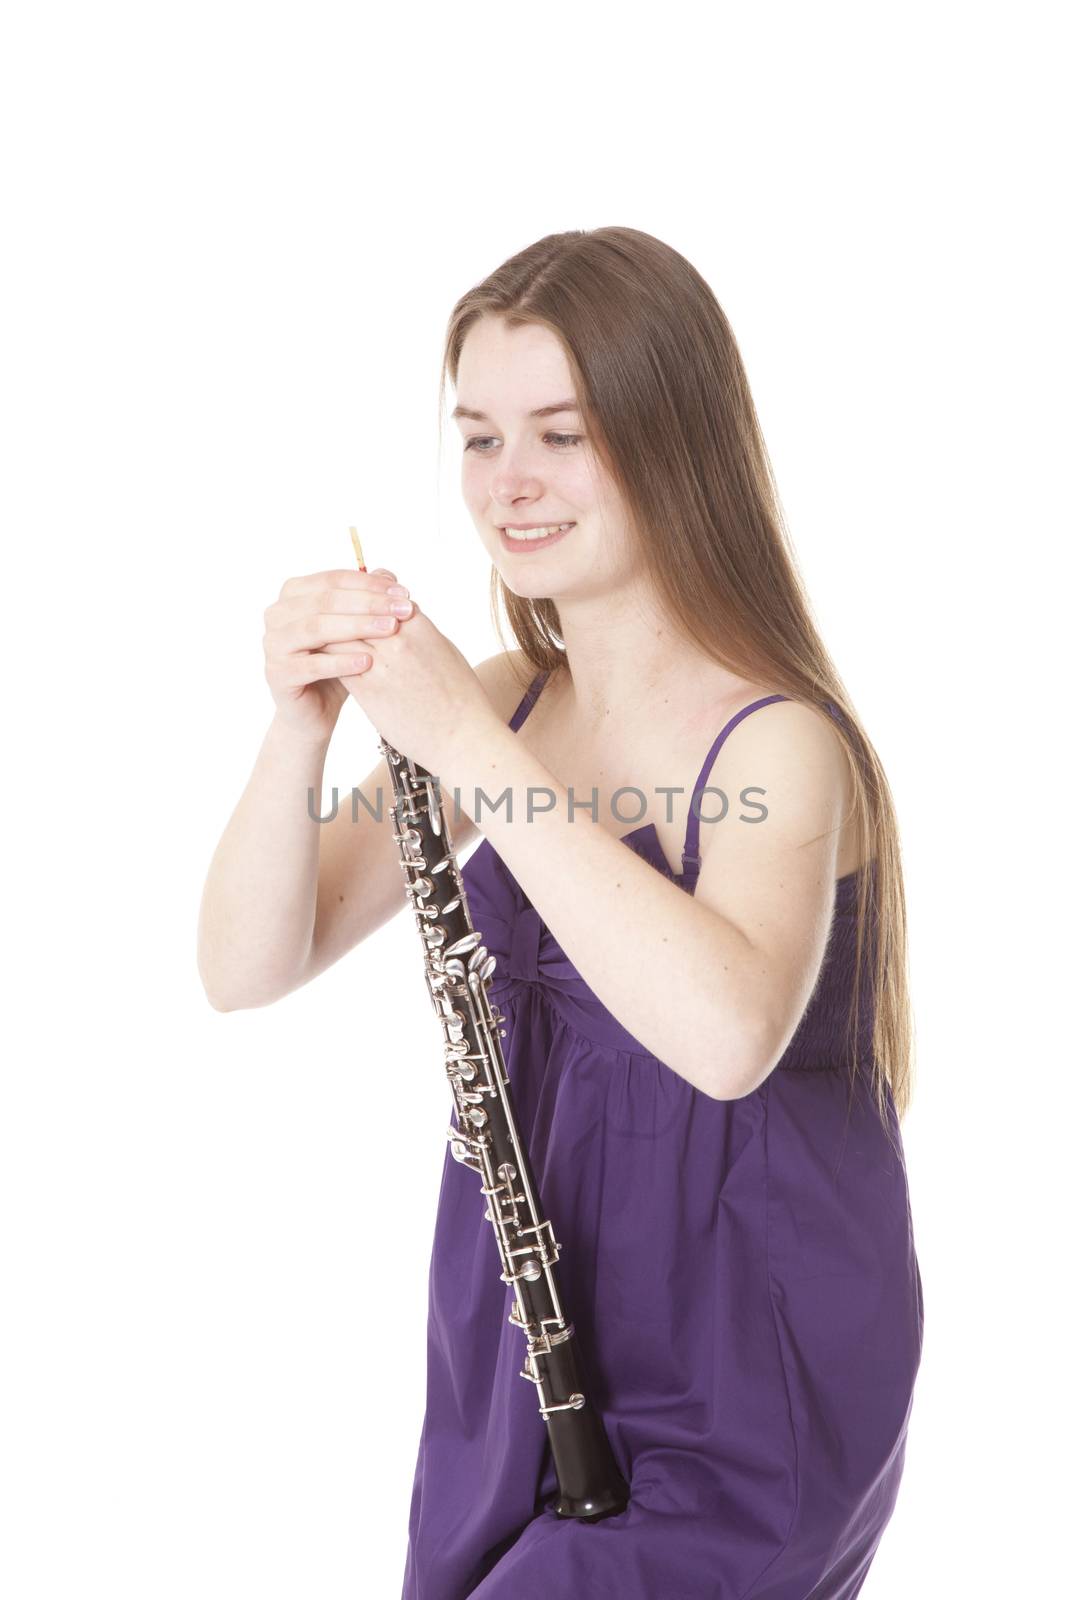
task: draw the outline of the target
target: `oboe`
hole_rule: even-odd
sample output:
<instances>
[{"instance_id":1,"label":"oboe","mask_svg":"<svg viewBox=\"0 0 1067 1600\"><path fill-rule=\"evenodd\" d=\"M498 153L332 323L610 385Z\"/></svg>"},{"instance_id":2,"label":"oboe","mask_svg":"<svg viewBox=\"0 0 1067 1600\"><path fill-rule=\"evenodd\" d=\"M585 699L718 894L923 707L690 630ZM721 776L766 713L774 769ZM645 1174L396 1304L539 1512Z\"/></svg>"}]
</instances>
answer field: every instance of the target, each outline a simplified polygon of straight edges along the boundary
<instances>
[{"instance_id":1,"label":"oboe","mask_svg":"<svg viewBox=\"0 0 1067 1600\"><path fill-rule=\"evenodd\" d=\"M535 1383L556 1470L559 1493L549 1504L559 1515L594 1520L623 1510L629 1490L617 1467L600 1416L588 1397L573 1325L566 1320L552 1269L561 1251L550 1221L545 1217L508 1094L508 1078L499 1045L501 1013L489 998L495 961L475 931L441 803L439 780L396 752L383 738L379 746L388 763L395 799L390 814L423 944L427 986L444 1031L446 1068L456 1106L458 1127L447 1129L453 1157L479 1174L503 1268L501 1279L514 1288L515 1300L508 1319L527 1334L527 1355L520 1375Z\"/></svg>"},{"instance_id":2,"label":"oboe","mask_svg":"<svg viewBox=\"0 0 1067 1600\"><path fill-rule=\"evenodd\" d=\"M490 997L494 961L475 930L441 801L439 780L381 739L378 745L388 764L395 801L389 812L422 942L428 990L444 1032L446 1070L454 1098L458 1126L447 1128L452 1156L479 1175L503 1268L501 1279L515 1290L508 1321L524 1330L528 1347L520 1376L534 1383L556 1471L558 1493L548 1504L559 1516L595 1521L623 1510L630 1490L617 1465L599 1413L590 1400L574 1328L564 1314L553 1269L562 1249L542 1206L508 1093L509 1080L500 1047L502 1014ZM354 529L353 540L361 570L365 570Z\"/></svg>"}]
</instances>

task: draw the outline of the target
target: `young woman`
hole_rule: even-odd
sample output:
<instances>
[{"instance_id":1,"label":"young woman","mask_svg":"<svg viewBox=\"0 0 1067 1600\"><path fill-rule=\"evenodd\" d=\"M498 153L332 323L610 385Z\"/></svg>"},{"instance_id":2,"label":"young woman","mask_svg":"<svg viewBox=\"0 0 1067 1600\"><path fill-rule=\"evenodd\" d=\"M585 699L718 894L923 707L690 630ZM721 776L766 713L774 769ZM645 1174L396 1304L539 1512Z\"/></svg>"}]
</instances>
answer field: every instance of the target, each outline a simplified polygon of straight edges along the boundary
<instances>
[{"instance_id":1,"label":"young woman","mask_svg":"<svg viewBox=\"0 0 1067 1600\"><path fill-rule=\"evenodd\" d=\"M412 1498L404 1600L591 1594L646 1600L845 1600L858 1592L896 1501L922 1341L923 1306L899 1124L911 1091L911 1045L899 839L887 779L817 632L791 556L749 388L730 327L708 285L678 253L641 231L608 228L550 236L514 257L457 304L441 373L455 384L466 504L492 562L494 616L501 597L518 646L473 668L404 591L392 617L394 574L321 573L288 581L266 618L267 675L278 710L251 781L215 855L204 894L200 961L208 996L221 1008L265 1004L317 975L406 904L389 822L313 824L304 806L346 695L394 747L441 777L456 849L485 833L463 874L475 926L494 956L512 1100L561 1250L556 1281L581 1341L591 1391L632 1497L624 1512L591 1524L541 1509L557 1484L535 1393L518 1375L525 1354L476 1178L446 1152L431 1269L426 1411ZM384 762L361 785L391 793ZM513 805L476 810L477 791Z\"/></svg>"}]
</instances>

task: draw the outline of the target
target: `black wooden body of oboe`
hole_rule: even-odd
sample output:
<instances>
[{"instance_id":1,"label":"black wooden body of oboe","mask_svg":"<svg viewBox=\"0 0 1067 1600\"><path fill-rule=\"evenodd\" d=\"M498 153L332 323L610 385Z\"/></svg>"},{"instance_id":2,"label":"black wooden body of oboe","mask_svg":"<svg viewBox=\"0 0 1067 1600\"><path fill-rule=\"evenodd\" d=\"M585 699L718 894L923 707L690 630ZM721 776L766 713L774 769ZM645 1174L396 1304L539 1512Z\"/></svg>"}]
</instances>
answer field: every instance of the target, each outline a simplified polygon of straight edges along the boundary
<instances>
[{"instance_id":1,"label":"black wooden body of oboe","mask_svg":"<svg viewBox=\"0 0 1067 1600\"><path fill-rule=\"evenodd\" d=\"M445 1035L446 1068L455 1101L458 1126L447 1129L453 1157L479 1174L503 1268L500 1278L514 1288L515 1300L508 1319L527 1334L527 1355L520 1375L535 1384L560 1490L548 1504L558 1515L592 1521L621 1512L629 1501L629 1488L616 1463L599 1413L589 1398L574 1329L563 1312L553 1269L561 1251L550 1221L542 1216L541 1203L510 1101L506 1069L499 1044L501 1013L489 998L495 961L475 931L441 802L439 780L380 740L390 773L395 800L390 813L424 950L426 982Z\"/></svg>"}]
</instances>

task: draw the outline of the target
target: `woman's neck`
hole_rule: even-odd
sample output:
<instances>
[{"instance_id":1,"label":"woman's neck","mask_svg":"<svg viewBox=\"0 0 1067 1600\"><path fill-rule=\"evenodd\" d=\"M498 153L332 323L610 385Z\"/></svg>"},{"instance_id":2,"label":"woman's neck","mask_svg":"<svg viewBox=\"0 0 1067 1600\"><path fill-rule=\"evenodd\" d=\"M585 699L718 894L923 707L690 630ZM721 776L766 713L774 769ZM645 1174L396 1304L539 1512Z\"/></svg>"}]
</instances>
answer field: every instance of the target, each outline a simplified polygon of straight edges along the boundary
<instances>
[{"instance_id":1,"label":"woman's neck","mask_svg":"<svg viewBox=\"0 0 1067 1600\"><path fill-rule=\"evenodd\" d=\"M663 622L624 608L599 606L596 611L560 608L561 629L568 665L555 689L572 725L593 731L609 720L617 730L632 719L643 723L648 716L669 715L672 721L685 714L689 703L708 705L745 687L743 680L710 658Z\"/></svg>"}]
</instances>

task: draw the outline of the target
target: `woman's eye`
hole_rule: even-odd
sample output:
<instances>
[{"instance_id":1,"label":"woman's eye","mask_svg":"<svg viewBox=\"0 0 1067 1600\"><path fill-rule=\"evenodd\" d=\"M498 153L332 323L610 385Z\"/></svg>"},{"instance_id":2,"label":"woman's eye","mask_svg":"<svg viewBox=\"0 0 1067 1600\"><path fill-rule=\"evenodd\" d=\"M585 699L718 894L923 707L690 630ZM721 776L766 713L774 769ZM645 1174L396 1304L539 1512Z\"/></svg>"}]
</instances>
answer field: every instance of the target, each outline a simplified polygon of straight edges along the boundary
<instances>
[{"instance_id":1,"label":"woman's eye","mask_svg":"<svg viewBox=\"0 0 1067 1600\"><path fill-rule=\"evenodd\" d=\"M551 447L555 449L570 449L580 443L583 436L573 434L545 433L544 439L551 442ZM487 453L481 447L485 445L491 445L496 441L492 436L484 437L478 436L465 441L464 449L476 453Z\"/></svg>"}]
</instances>

